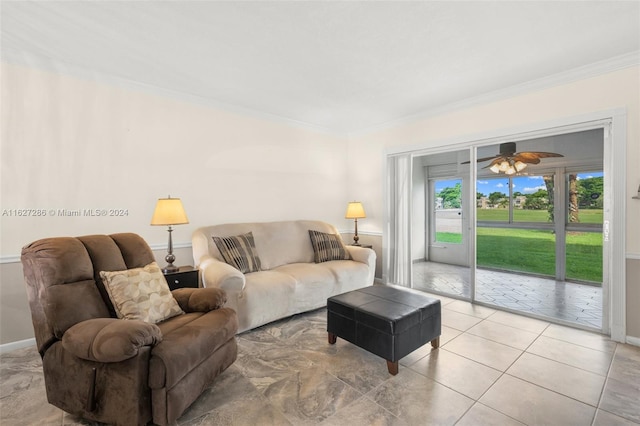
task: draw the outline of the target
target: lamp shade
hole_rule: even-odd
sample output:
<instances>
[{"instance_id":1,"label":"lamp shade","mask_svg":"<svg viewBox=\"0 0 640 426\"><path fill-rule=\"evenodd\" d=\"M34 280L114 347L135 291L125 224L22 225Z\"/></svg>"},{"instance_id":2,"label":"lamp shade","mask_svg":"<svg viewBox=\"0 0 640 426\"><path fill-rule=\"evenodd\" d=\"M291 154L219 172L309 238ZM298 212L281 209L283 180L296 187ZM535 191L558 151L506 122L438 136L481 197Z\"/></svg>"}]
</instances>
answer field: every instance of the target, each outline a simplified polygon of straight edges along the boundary
<instances>
[{"instance_id":1,"label":"lamp shade","mask_svg":"<svg viewBox=\"0 0 640 426\"><path fill-rule=\"evenodd\" d=\"M179 198L172 198L164 198L158 199L151 222L151 225L171 225L188 224L189 222L181 201Z\"/></svg>"},{"instance_id":2,"label":"lamp shade","mask_svg":"<svg viewBox=\"0 0 640 426\"><path fill-rule=\"evenodd\" d=\"M366 214L363 206L361 202L350 202L347 207L347 210L344 218L351 219L366 218Z\"/></svg>"}]
</instances>

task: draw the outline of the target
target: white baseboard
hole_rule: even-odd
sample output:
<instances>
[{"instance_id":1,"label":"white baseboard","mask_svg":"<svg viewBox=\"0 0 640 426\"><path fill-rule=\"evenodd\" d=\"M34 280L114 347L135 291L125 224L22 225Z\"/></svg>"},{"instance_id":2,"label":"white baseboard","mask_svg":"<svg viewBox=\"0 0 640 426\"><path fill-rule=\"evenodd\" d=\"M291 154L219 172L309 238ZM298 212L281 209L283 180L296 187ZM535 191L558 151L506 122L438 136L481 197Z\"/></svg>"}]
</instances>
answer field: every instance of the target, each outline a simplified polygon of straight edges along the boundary
<instances>
[{"instance_id":1,"label":"white baseboard","mask_svg":"<svg viewBox=\"0 0 640 426\"><path fill-rule=\"evenodd\" d=\"M12 342L0 345L0 354L8 353L9 352L31 346L35 346L36 342L34 337L29 339L22 340L20 341Z\"/></svg>"},{"instance_id":2,"label":"white baseboard","mask_svg":"<svg viewBox=\"0 0 640 426\"><path fill-rule=\"evenodd\" d=\"M640 338L636 337L628 336L626 338L626 343L631 344L629 345L639 346L640 348Z\"/></svg>"}]
</instances>

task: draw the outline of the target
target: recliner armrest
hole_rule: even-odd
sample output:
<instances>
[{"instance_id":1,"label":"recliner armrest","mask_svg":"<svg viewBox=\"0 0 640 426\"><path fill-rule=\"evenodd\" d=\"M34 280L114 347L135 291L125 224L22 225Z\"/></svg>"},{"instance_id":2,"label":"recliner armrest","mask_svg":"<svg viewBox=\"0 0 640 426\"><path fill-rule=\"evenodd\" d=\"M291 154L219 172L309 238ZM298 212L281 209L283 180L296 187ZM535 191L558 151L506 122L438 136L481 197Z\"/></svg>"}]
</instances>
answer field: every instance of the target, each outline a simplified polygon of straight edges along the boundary
<instances>
[{"instance_id":1,"label":"recliner armrest","mask_svg":"<svg viewBox=\"0 0 640 426\"><path fill-rule=\"evenodd\" d=\"M62 344L65 349L81 359L99 362L119 362L136 356L140 348L150 345L152 346L162 341L162 333L157 325L137 320L126 320L111 318L98 318L80 322L69 328L62 337Z\"/></svg>"},{"instance_id":2,"label":"recliner armrest","mask_svg":"<svg viewBox=\"0 0 640 426\"><path fill-rule=\"evenodd\" d=\"M219 288L182 288L171 291L174 297L184 312L208 312L223 307L228 299L225 291Z\"/></svg>"}]
</instances>

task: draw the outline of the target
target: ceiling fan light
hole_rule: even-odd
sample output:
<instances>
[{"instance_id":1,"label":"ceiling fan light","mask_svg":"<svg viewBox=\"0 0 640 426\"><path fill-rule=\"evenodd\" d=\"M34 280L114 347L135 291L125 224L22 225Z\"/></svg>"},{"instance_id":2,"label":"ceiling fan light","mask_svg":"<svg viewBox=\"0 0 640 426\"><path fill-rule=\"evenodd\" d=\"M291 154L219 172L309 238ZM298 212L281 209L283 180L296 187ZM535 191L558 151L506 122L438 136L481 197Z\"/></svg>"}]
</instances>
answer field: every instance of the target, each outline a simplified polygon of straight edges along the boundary
<instances>
[{"instance_id":1,"label":"ceiling fan light","mask_svg":"<svg viewBox=\"0 0 640 426\"><path fill-rule=\"evenodd\" d=\"M500 169L499 164L494 164L488 169L490 170L494 173L499 173L500 171Z\"/></svg>"},{"instance_id":2,"label":"ceiling fan light","mask_svg":"<svg viewBox=\"0 0 640 426\"><path fill-rule=\"evenodd\" d=\"M512 175L516 173L516 168L512 166L509 166L505 172L503 172L507 175Z\"/></svg>"},{"instance_id":3,"label":"ceiling fan light","mask_svg":"<svg viewBox=\"0 0 640 426\"><path fill-rule=\"evenodd\" d=\"M514 165L515 168L518 173L527 167L527 164L523 162L519 161L516 161Z\"/></svg>"},{"instance_id":4,"label":"ceiling fan light","mask_svg":"<svg viewBox=\"0 0 640 426\"><path fill-rule=\"evenodd\" d=\"M509 169L510 165L508 161L505 160L501 162L499 166L499 171L504 172L505 172Z\"/></svg>"}]
</instances>

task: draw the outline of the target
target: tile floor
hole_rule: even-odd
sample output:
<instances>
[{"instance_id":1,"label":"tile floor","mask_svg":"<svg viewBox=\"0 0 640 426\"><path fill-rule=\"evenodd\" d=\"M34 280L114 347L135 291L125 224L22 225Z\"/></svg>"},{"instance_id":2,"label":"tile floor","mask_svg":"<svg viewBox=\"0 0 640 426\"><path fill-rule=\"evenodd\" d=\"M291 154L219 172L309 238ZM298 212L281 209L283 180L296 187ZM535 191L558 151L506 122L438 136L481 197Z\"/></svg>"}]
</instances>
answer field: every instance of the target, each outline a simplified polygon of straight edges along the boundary
<instances>
[{"instance_id":1,"label":"tile floor","mask_svg":"<svg viewBox=\"0 0 640 426\"><path fill-rule=\"evenodd\" d=\"M177 421L177 425L461 425L640 425L640 348L613 342L601 335L553 324L440 296L443 305L441 347L435 351L427 344L401 360L399 375L388 375L385 361L340 339L334 346L327 343L326 310L322 309L285 319L237 336L239 347L239 358ZM88 424L46 403L40 359L33 347L2 355L0 359L0 425L69 425Z\"/></svg>"},{"instance_id":2,"label":"tile floor","mask_svg":"<svg viewBox=\"0 0 640 426\"><path fill-rule=\"evenodd\" d=\"M476 269L476 300L485 303L508 309L576 324L598 331L602 329L602 288L597 286L558 281L551 279L513 273ZM413 264L413 285L415 289L435 292L470 298L470 268L433 262L419 262Z\"/></svg>"}]
</instances>

